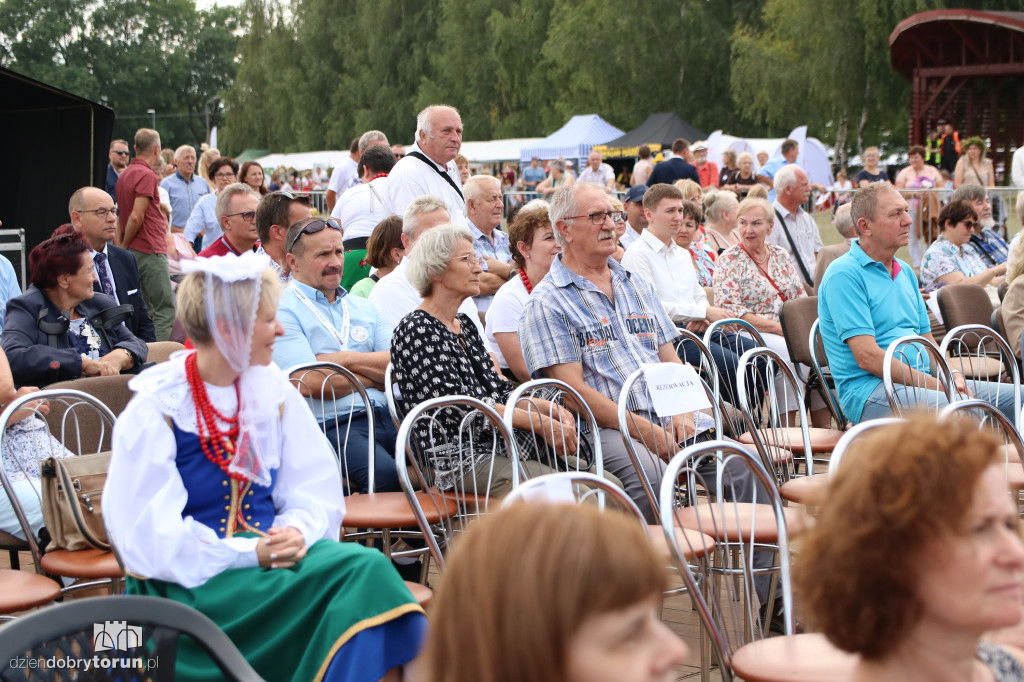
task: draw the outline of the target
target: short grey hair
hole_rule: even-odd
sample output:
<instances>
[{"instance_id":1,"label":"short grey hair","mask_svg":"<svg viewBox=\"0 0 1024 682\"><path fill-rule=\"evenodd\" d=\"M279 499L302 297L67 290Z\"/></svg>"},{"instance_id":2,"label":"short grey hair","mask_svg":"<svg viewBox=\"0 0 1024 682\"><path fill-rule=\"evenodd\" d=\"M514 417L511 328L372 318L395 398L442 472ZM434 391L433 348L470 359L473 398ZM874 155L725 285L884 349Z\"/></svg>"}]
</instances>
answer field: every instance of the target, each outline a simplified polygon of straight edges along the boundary
<instances>
[{"instance_id":1,"label":"short grey hair","mask_svg":"<svg viewBox=\"0 0 1024 682\"><path fill-rule=\"evenodd\" d=\"M961 200L965 200L969 202L982 201L987 197L987 192L985 188L977 184L971 183L962 185L953 192L950 198L950 202Z\"/></svg>"},{"instance_id":2,"label":"short grey hair","mask_svg":"<svg viewBox=\"0 0 1024 682\"><path fill-rule=\"evenodd\" d=\"M851 216L854 226L857 226L862 218L873 221L876 219L878 199L879 194L883 192L893 192L900 193L890 183L881 181L867 184L856 191L851 202Z\"/></svg>"},{"instance_id":3,"label":"short grey hair","mask_svg":"<svg viewBox=\"0 0 1024 682\"><path fill-rule=\"evenodd\" d=\"M501 188L501 183L497 177L482 174L469 177L463 187L463 191L467 201L471 198L478 202L481 199L487 190L486 185L493 185L500 194Z\"/></svg>"},{"instance_id":4,"label":"short grey hair","mask_svg":"<svg viewBox=\"0 0 1024 682\"><path fill-rule=\"evenodd\" d=\"M359 139L358 146L359 152L363 152L375 143L382 141L386 145L388 144L388 140L386 136L382 131L376 130L371 130L364 133Z\"/></svg>"},{"instance_id":5,"label":"short grey hair","mask_svg":"<svg viewBox=\"0 0 1024 682\"><path fill-rule=\"evenodd\" d=\"M196 155L196 149L192 145L184 144L176 148L174 154L174 158L176 161L184 155L187 151L191 150Z\"/></svg>"},{"instance_id":6,"label":"short grey hair","mask_svg":"<svg viewBox=\"0 0 1024 682\"><path fill-rule=\"evenodd\" d=\"M797 183L797 171L800 167L795 164L787 164L778 170L774 177L773 186L777 193L783 191L788 187Z\"/></svg>"},{"instance_id":7,"label":"short grey hair","mask_svg":"<svg viewBox=\"0 0 1024 682\"><path fill-rule=\"evenodd\" d=\"M262 197L246 183L235 182L223 189L217 199L215 209L216 218L219 224L224 215L227 214L229 205L233 197L240 195L252 195L259 201Z\"/></svg>"},{"instance_id":8,"label":"short grey hair","mask_svg":"<svg viewBox=\"0 0 1024 682\"><path fill-rule=\"evenodd\" d=\"M833 224L836 229L844 239L849 239L856 236L857 232L852 217L852 204L846 203L838 207L833 217Z\"/></svg>"},{"instance_id":9,"label":"short grey hair","mask_svg":"<svg viewBox=\"0 0 1024 682\"><path fill-rule=\"evenodd\" d=\"M558 228L557 223L577 213L578 209L576 199L578 192L586 190L596 190L604 195L604 188L594 183L584 182L577 182L571 185L564 186L555 191L551 197L548 211L556 242L565 249L567 245L564 236Z\"/></svg>"},{"instance_id":10,"label":"short grey hair","mask_svg":"<svg viewBox=\"0 0 1024 682\"><path fill-rule=\"evenodd\" d=\"M752 153L748 151L744 151L739 154L737 158L737 163L741 163L744 161L748 160L752 163L756 160Z\"/></svg>"},{"instance_id":11,"label":"short grey hair","mask_svg":"<svg viewBox=\"0 0 1024 682\"><path fill-rule=\"evenodd\" d=\"M415 239L415 234L418 228L418 216L440 210L444 210L451 215L445 202L439 198L433 195L421 195L415 199L408 205L403 214L403 233L411 241Z\"/></svg>"},{"instance_id":12,"label":"short grey hair","mask_svg":"<svg viewBox=\"0 0 1024 682\"><path fill-rule=\"evenodd\" d=\"M434 138L433 127L433 114L442 109L448 109L461 116L456 108L443 104L435 104L427 107L420 111L417 117L417 122L416 139L419 139L419 134L422 130L429 138Z\"/></svg>"},{"instance_id":13,"label":"short grey hair","mask_svg":"<svg viewBox=\"0 0 1024 682\"><path fill-rule=\"evenodd\" d=\"M465 240L472 245L473 237L469 229L463 226L449 223L430 230L418 240L416 248L410 251L407 257L409 261L407 273L409 281L422 297L431 295L434 282L433 278L442 275L450 265L460 240Z\"/></svg>"}]
</instances>

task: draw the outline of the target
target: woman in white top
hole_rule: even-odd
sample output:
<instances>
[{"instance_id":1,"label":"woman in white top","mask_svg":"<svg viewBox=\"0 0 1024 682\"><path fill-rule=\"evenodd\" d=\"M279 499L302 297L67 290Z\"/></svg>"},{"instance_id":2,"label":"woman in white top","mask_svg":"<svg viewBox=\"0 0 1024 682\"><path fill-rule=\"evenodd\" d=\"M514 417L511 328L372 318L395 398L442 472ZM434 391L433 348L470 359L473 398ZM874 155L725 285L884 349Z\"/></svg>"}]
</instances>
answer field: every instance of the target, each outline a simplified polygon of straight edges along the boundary
<instances>
[{"instance_id":1,"label":"woman in white top","mask_svg":"<svg viewBox=\"0 0 1024 682\"><path fill-rule=\"evenodd\" d=\"M519 273L500 288L496 293L486 315L485 333L489 346L493 351L503 372L508 378L523 381L530 379L517 333L524 306L532 290L547 273L555 257L562 250L555 241L553 231L548 215L548 205L546 201L536 199L526 204L517 214L509 229L509 239L514 262Z\"/></svg>"}]
</instances>

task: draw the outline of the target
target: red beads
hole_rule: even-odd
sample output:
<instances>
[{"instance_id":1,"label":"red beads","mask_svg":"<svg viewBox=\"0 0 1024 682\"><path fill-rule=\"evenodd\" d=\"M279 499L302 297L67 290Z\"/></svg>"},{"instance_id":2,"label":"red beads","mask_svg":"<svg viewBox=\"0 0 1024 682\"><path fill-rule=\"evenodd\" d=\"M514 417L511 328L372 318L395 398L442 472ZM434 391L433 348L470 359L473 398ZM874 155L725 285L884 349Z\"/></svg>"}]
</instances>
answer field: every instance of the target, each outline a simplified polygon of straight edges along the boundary
<instances>
[{"instance_id":1,"label":"red beads","mask_svg":"<svg viewBox=\"0 0 1024 682\"><path fill-rule=\"evenodd\" d=\"M212 405L204 382L199 374L196 353L192 353L185 359L186 376L191 389L196 410L197 431L202 449L207 458L231 478L242 483L248 479L242 474L229 471L229 455L233 453L235 448L234 442L239 433L238 416L228 417L222 414ZM220 428L218 420L228 425L226 431ZM235 387L237 397L239 388L236 380Z\"/></svg>"}]
</instances>

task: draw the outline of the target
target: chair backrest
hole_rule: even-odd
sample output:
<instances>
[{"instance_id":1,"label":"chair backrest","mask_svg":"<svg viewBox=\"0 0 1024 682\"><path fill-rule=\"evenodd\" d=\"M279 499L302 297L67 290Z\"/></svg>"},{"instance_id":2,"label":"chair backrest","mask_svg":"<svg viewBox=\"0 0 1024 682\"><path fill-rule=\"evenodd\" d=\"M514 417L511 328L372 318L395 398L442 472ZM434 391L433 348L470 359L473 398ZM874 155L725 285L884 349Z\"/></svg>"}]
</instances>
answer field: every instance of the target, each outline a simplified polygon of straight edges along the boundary
<instances>
[{"instance_id":1,"label":"chair backrest","mask_svg":"<svg viewBox=\"0 0 1024 682\"><path fill-rule=\"evenodd\" d=\"M404 416L403 412L398 400L398 392L397 383L394 376L394 368L393 363L389 362L385 370L384 384L385 388L384 390L388 411L396 429L399 427Z\"/></svg>"},{"instance_id":2,"label":"chair backrest","mask_svg":"<svg viewBox=\"0 0 1024 682\"><path fill-rule=\"evenodd\" d=\"M185 349L184 345L175 341L160 341L147 343L148 352L147 355L147 362L159 363L168 360L173 353Z\"/></svg>"},{"instance_id":3,"label":"chair backrest","mask_svg":"<svg viewBox=\"0 0 1024 682\"><path fill-rule=\"evenodd\" d=\"M940 394L944 394L948 402L956 401L956 391L951 370L941 350L934 342L921 336L911 335L895 339L886 350L883 362L883 375L884 389L893 415L902 416L915 409L937 412L941 406L937 399ZM928 376L937 377L943 388L938 391L928 388L926 381Z\"/></svg>"},{"instance_id":4,"label":"chair backrest","mask_svg":"<svg viewBox=\"0 0 1024 682\"><path fill-rule=\"evenodd\" d=\"M682 357L679 351L681 344L685 341L691 341L698 350L701 356L701 363L698 371L704 380L711 388L713 395L717 397L718 408L721 412L723 424L728 433L735 436L742 432L733 421L733 416L724 403L728 403L733 406L737 405L735 393L731 385L725 385L719 373L712 354L702 337L682 327L676 327L678 336L675 342L675 349L678 356Z\"/></svg>"},{"instance_id":5,"label":"chair backrest","mask_svg":"<svg viewBox=\"0 0 1024 682\"><path fill-rule=\"evenodd\" d=\"M867 433L881 427L905 422L903 418L893 417L885 417L859 423L853 426L841 436L830 456L828 468L828 475L830 480L834 478L839 470L843 459L850 446Z\"/></svg>"},{"instance_id":6,"label":"chair backrest","mask_svg":"<svg viewBox=\"0 0 1024 682\"><path fill-rule=\"evenodd\" d=\"M115 416L121 415L133 395L132 391L128 388L128 384L134 375L120 375L89 377L64 381L48 385L46 390L69 390L80 391L93 396L107 406Z\"/></svg>"},{"instance_id":7,"label":"chair backrest","mask_svg":"<svg viewBox=\"0 0 1024 682\"><path fill-rule=\"evenodd\" d=\"M48 458L95 454L108 451L115 418L109 408L92 395L77 390L48 388L39 392L19 397L9 403L0 415L0 434L6 434L8 427L21 419L40 419L47 424L48 430L37 431L32 441L33 450L30 454L38 465ZM42 572L40 566L41 551L23 507L16 494L9 494L8 498L33 556L37 572ZM4 463L11 455L5 451L4 439L0 439L0 481L5 492L13 491ZM44 415L40 401L45 401L50 413ZM15 468L30 473L16 462Z\"/></svg>"},{"instance_id":8,"label":"chair backrest","mask_svg":"<svg viewBox=\"0 0 1024 682\"><path fill-rule=\"evenodd\" d=\"M836 392L835 381L832 377L832 373L828 371L828 357L825 353L825 342L822 341L820 320L815 320L807 336L807 345L811 350L811 371L818 380L817 384L828 408L840 429L844 429L849 421L843 413L843 407L839 403L839 396Z\"/></svg>"},{"instance_id":9,"label":"chair backrest","mask_svg":"<svg viewBox=\"0 0 1024 682\"><path fill-rule=\"evenodd\" d=\"M314 362L296 366L286 370L291 382L306 400L317 421L325 426L333 427L334 438L331 444L338 459L339 469L346 495L362 491L353 489L354 478L350 473L347 456L348 444L354 416L365 417L368 431L366 460L368 464L367 477L367 492L375 492L375 431L373 410L354 411L345 407L356 394L365 406L371 404L365 388L355 375L347 369L334 363ZM340 415L337 407L342 407Z\"/></svg>"},{"instance_id":10,"label":"chair backrest","mask_svg":"<svg viewBox=\"0 0 1024 682\"><path fill-rule=\"evenodd\" d=\"M110 680L140 677L158 682L174 679L175 661L180 637L187 636L206 653L226 680L241 682L258 682L262 680L223 631L205 615L183 604L167 599L137 596L112 596L70 601L31 613L5 625L0 630L0 679L68 680L68 670L81 659L106 658L101 646L112 644L109 659L141 659L143 670L120 671L116 668L102 667L79 678L94 680ZM50 669L32 668L30 678L22 660L58 659Z\"/></svg>"},{"instance_id":11,"label":"chair backrest","mask_svg":"<svg viewBox=\"0 0 1024 682\"><path fill-rule=\"evenodd\" d=\"M634 516L645 531L648 527L641 511L624 491L603 477L587 472L558 472L537 477L523 482L502 501L503 508L519 503L547 502L552 503L584 503L595 502L604 510L607 502Z\"/></svg>"},{"instance_id":12,"label":"chair backrest","mask_svg":"<svg viewBox=\"0 0 1024 682\"><path fill-rule=\"evenodd\" d=\"M624 381L620 394L617 409L619 427L625 446L650 503L657 523L658 508L658 494L660 482L649 478L647 471L658 469L682 447L693 444L698 434L693 432L687 436L677 431L678 421L675 415L660 416L653 413L652 401L644 369L638 369ZM709 385L701 378L705 394L712 405L712 418L717 435L722 433L723 423L721 406ZM667 450L660 448L658 444L665 441L656 437L656 428L664 429L671 437L666 444ZM644 445L638 447L636 435ZM694 418L704 420L706 415L698 418L695 413Z\"/></svg>"},{"instance_id":13,"label":"chair backrest","mask_svg":"<svg viewBox=\"0 0 1024 682\"><path fill-rule=\"evenodd\" d=\"M812 352L809 340L811 328L818 317L817 306L817 296L806 296L806 297L791 299L783 303L780 313L780 322L783 330L783 334L791 360L796 363L808 366L812 365Z\"/></svg>"},{"instance_id":14,"label":"chair backrest","mask_svg":"<svg viewBox=\"0 0 1024 682\"><path fill-rule=\"evenodd\" d=\"M1010 468L1015 467L1019 479L1021 468L1020 462L1024 462L1024 442L1019 431L998 408L987 402L975 399L967 399L952 404L943 409L939 416L941 420L950 420L962 417L968 417L976 421L979 429L988 430L1003 441L1004 451L1006 457L1004 462L1008 483L1011 475ZM1018 461L1013 461L1010 456L1011 449L1016 453Z\"/></svg>"},{"instance_id":15,"label":"chair backrest","mask_svg":"<svg viewBox=\"0 0 1024 682\"><path fill-rule=\"evenodd\" d=\"M769 348L756 348L745 352L740 358L737 373L744 380L739 382L740 408L764 468L773 475L776 485L780 486L799 474L799 465L803 464L803 476L814 472L814 466L806 414L804 410L794 410L797 424L790 423L786 408L790 396L803 398L793 372L779 354ZM775 376L777 380L764 383L764 376Z\"/></svg>"},{"instance_id":16,"label":"chair backrest","mask_svg":"<svg viewBox=\"0 0 1024 682\"><path fill-rule=\"evenodd\" d=\"M725 681L732 679L731 656L741 644L768 637L768 628L759 617L754 578L766 569L753 567L756 550L766 551L763 543L753 541L756 533L763 541L765 529L774 529L776 552L772 569L779 574L777 593L782 597L786 635L793 633L793 602L790 574L788 535L782 500L757 456L734 442L713 441L686 448L671 459L667 467L659 497L665 537L701 620L707 629ZM700 473L701 464L712 458L719 463L719 472L743 470L769 493L769 504L750 504L751 500L738 499L732 476L720 474L717 486L710 486ZM681 477L695 480L686 506L680 506L675 481ZM715 540L714 548L683 546L682 542L701 542L701 535L678 533L679 528L694 530ZM693 487L719 491L712 501L697 504ZM696 569L686 560L686 556L703 556L708 554L712 557Z\"/></svg>"},{"instance_id":17,"label":"chair backrest","mask_svg":"<svg viewBox=\"0 0 1024 682\"><path fill-rule=\"evenodd\" d=\"M759 331L749 322L736 318L728 318L711 323L705 331L703 339L706 345L710 345L713 340L717 341L721 338L723 328L733 328L751 337L759 346L763 347L767 345ZM736 354L741 355L738 351Z\"/></svg>"},{"instance_id":18,"label":"chair backrest","mask_svg":"<svg viewBox=\"0 0 1024 682\"><path fill-rule=\"evenodd\" d=\"M527 453L536 453L540 462L553 471L589 471L601 476L605 473L597 422L589 406L578 392L566 383L552 379L538 379L523 383L512 392L506 402L503 418L508 429L515 436L521 465ZM532 423L547 422L547 427L530 433L513 427L517 409L528 415ZM561 410L572 414L574 427L571 433L558 427ZM526 468L520 467L520 474L525 481L529 476ZM573 452L568 442L573 437L578 446ZM564 452L567 456L558 455L557 451Z\"/></svg>"},{"instance_id":19,"label":"chair backrest","mask_svg":"<svg viewBox=\"0 0 1024 682\"><path fill-rule=\"evenodd\" d=\"M466 530L471 521L488 511L492 498L498 498L517 488L519 481L519 468L514 437L496 411L484 402L468 396L444 396L425 401L415 406L400 423L396 445L396 464L399 480L439 569L444 567L444 554L458 535ZM433 526L427 517L441 519Z\"/></svg>"},{"instance_id":20,"label":"chair backrest","mask_svg":"<svg viewBox=\"0 0 1024 682\"><path fill-rule=\"evenodd\" d=\"M1003 394L1011 394L1015 411L1014 427L1021 431L1021 382L1020 371L1013 351L1003 337L987 325L962 325L949 330L939 347L952 369L960 371L973 394L979 395L980 382L988 382L996 386L995 396L990 394L991 401L998 403ZM1010 382L1002 381L1005 375Z\"/></svg>"},{"instance_id":21,"label":"chair backrest","mask_svg":"<svg viewBox=\"0 0 1024 682\"><path fill-rule=\"evenodd\" d=\"M939 288L935 294L938 298L938 304L944 326L949 329L965 325L989 325L993 307L991 300L984 287L976 284L951 284Z\"/></svg>"}]
</instances>

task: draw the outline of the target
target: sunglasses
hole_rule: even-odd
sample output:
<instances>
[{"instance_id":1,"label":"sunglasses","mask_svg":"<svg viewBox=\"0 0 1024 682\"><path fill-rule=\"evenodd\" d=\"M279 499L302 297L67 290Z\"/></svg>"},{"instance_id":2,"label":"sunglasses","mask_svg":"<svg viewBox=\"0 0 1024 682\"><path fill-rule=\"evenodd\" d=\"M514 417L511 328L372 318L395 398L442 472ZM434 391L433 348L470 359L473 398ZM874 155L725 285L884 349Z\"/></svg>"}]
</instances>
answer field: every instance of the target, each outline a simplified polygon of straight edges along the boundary
<instances>
[{"instance_id":1,"label":"sunglasses","mask_svg":"<svg viewBox=\"0 0 1024 682\"><path fill-rule=\"evenodd\" d=\"M342 232L342 226L333 218L321 219L314 220L306 225L292 238L287 247L286 252L291 253L295 244L302 235L307 234L312 235L320 232L328 227Z\"/></svg>"},{"instance_id":2,"label":"sunglasses","mask_svg":"<svg viewBox=\"0 0 1024 682\"><path fill-rule=\"evenodd\" d=\"M283 189L280 193L274 208L270 214L272 221L276 215L279 208L282 202L286 198L290 200L290 201L295 199L295 196L291 192Z\"/></svg>"},{"instance_id":3,"label":"sunglasses","mask_svg":"<svg viewBox=\"0 0 1024 682\"><path fill-rule=\"evenodd\" d=\"M113 153L118 155L125 156L129 155L129 151L121 151L115 150Z\"/></svg>"}]
</instances>

